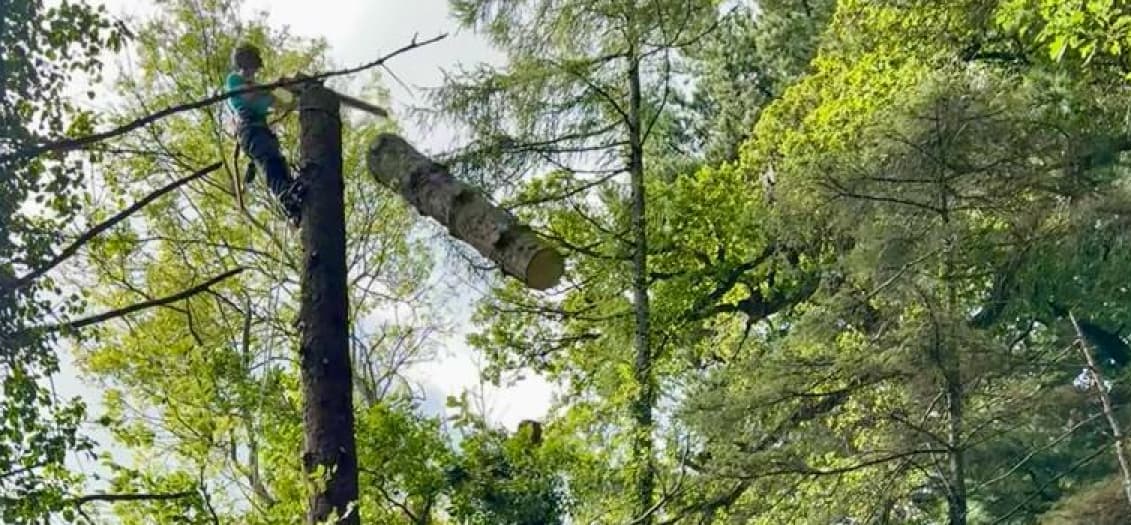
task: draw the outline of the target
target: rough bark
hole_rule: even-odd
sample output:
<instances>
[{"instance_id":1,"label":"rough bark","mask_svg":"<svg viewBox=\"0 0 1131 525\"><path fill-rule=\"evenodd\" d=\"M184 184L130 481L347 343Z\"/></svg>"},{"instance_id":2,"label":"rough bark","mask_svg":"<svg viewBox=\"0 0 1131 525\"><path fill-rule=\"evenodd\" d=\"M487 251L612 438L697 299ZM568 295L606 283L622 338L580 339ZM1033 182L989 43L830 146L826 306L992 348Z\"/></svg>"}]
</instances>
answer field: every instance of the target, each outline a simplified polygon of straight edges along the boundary
<instances>
[{"instance_id":1,"label":"rough bark","mask_svg":"<svg viewBox=\"0 0 1131 525\"><path fill-rule=\"evenodd\" d=\"M325 483L316 482L316 488L310 499L307 520L309 524L322 523L335 514L340 524L360 524L360 518L355 507L358 497L358 479L352 396L352 379L348 332L348 310L340 110L339 99L330 91L316 84L304 90L299 99L299 114L301 130L302 174L308 185L302 208L302 231L303 269L301 279L301 302L299 316L301 379L304 396L304 472L313 475L321 466Z\"/></svg>"},{"instance_id":2,"label":"rough bark","mask_svg":"<svg viewBox=\"0 0 1131 525\"><path fill-rule=\"evenodd\" d=\"M539 290L550 288L558 283L564 269L563 257L554 249L546 244L508 212L491 204L482 193L454 178L446 168L426 157L400 137L392 134L382 134L372 143L368 155L368 169L378 183L400 193L420 214L433 218L448 229L452 236L472 246L482 255L500 265L503 272L524 282L528 287Z\"/></svg>"},{"instance_id":3,"label":"rough bark","mask_svg":"<svg viewBox=\"0 0 1131 525\"><path fill-rule=\"evenodd\" d=\"M640 524L649 525L653 523L653 506L655 478L653 459L653 407L655 400L655 389L652 365L653 358L650 343L650 307L648 291L646 216L642 135L641 124L641 83L638 58L633 54L628 70L630 93L628 116L629 142L629 167L632 197L631 227L634 246L632 261L632 271L635 325L634 348L635 352L634 377L639 390L632 406L634 425L633 459L638 470L635 482L635 513Z\"/></svg>"}]
</instances>

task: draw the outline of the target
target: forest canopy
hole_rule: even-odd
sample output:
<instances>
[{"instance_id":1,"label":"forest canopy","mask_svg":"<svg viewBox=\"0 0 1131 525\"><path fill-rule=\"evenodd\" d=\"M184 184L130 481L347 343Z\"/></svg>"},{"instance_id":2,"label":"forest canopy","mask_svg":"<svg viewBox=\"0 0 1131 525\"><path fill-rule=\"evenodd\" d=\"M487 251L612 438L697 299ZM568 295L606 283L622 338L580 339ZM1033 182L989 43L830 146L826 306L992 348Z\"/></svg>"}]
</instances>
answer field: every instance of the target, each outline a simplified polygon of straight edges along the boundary
<instances>
[{"instance_id":1,"label":"forest canopy","mask_svg":"<svg viewBox=\"0 0 1131 525\"><path fill-rule=\"evenodd\" d=\"M398 66L424 55L455 56L452 40L426 33L361 65L343 64L326 37L299 36L238 0L162 0L127 18L92 0L0 0L0 523L247 524L335 523L552 525L557 524L1121 524L1131 522L1131 346L1131 164L1131 6L1116 1L1016 0L679 0L447 0L445 22L499 54L497 62L443 62L440 83L412 89L413 106L398 99ZM555 393L542 417L506 424L490 414L483 391L533 376ZM419 371L463 351L481 385L437 399ZM268 85L279 98L259 129L222 91L231 78ZM303 185L301 222L278 206L274 154ZM553 278L536 287L523 272L553 250ZM232 52L250 44L263 65L248 69ZM58 384L82 381L90 395L66 395ZM411 146L436 135L455 137L448 146Z\"/></svg>"}]
</instances>

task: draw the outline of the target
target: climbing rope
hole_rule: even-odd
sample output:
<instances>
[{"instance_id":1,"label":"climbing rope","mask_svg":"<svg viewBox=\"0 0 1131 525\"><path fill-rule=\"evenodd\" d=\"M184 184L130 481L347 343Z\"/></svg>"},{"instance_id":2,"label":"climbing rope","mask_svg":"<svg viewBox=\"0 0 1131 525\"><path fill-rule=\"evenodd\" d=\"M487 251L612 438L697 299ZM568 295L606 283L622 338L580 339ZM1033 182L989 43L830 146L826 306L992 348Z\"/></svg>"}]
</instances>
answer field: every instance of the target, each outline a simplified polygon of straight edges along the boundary
<instances>
[{"instance_id":1,"label":"climbing rope","mask_svg":"<svg viewBox=\"0 0 1131 525\"><path fill-rule=\"evenodd\" d=\"M263 377L260 382L260 386L258 394L258 403L256 410L261 411L266 397L265 393L268 381L267 380L270 369L275 358L275 348L280 338L285 344L286 340L285 334L282 334L276 323L269 323L265 338L265 345L263 361L264 365ZM278 279L273 285L269 295L266 313L274 319L279 318L276 314L279 308L281 291L284 286L284 279ZM282 246L290 245L290 229L283 226L281 234L283 238ZM275 229L278 230L278 224Z\"/></svg>"},{"instance_id":2,"label":"climbing rope","mask_svg":"<svg viewBox=\"0 0 1131 525\"><path fill-rule=\"evenodd\" d=\"M254 160L250 158L243 177L239 177L238 170L242 149L237 138L232 157L233 164L232 183L238 206L246 219L250 228L257 229L264 234L272 245L266 251L268 256L279 261L292 261L288 248L292 243L291 228L277 221L269 226L258 221L248 209L244 196L245 185L250 185L255 169ZM286 344L286 336L276 323L269 323L263 335L263 354L260 362L262 367L255 404L256 414L261 413L265 402L272 363L277 358L276 345ZM269 276L271 283L264 311L265 315L275 317L280 305L285 281ZM268 124L272 127L295 110L293 106L288 108ZM274 199L269 199L276 211L282 214L282 206ZM230 110L226 112L231 119L236 117ZM251 311L249 299L248 315ZM248 373L254 377L253 373L250 369Z\"/></svg>"}]
</instances>

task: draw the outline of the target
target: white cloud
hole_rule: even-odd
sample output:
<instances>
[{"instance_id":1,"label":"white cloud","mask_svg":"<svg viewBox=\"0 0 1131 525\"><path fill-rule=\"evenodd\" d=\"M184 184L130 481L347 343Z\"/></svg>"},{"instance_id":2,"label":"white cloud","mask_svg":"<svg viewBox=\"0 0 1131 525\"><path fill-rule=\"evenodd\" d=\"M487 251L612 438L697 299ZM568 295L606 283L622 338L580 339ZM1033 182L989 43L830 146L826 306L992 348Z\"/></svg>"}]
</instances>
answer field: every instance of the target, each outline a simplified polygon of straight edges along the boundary
<instances>
[{"instance_id":1,"label":"white cloud","mask_svg":"<svg viewBox=\"0 0 1131 525\"><path fill-rule=\"evenodd\" d=\"M472 32L459 30L449 15L447 0L415 0L411 3L400 0L320 0L315 9L310 2L299 0L247 0L248 13L266 9L273 25L289 27L295 35L325 38L330 45L332 58L340 65L353 65L368 62L407 44L416 36L421 40L442 34L448 35L444 40L409 52L389 62L388 68L410 88L439 86L442 81L442 69L453 69L458 65L497 61L502 57ZM447 145L452 136L442 130L423 130L402 122L406 129L406 137L424 150L437 150ZM410 92L390 77L387 82L394 100L394 108L423 103L418 93Z\"/></svg>"}]
</instances>

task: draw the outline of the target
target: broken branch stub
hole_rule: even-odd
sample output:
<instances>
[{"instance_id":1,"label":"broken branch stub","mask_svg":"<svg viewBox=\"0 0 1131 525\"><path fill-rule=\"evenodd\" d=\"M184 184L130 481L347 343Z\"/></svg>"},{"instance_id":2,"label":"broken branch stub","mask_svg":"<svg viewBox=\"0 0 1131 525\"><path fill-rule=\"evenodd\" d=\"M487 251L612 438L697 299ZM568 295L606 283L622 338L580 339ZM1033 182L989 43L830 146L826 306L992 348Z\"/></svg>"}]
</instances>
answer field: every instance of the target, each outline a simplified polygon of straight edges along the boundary
<instances>
[{"instance_id":1,"label":"broken branch stub","mask_svg":"<svg viewBox=\"0 0 1131 525\"><path fill-rule=\"evenodd\" d=\"M500 265L505 273L521 280L530 288L544 290L558 284L564 271L564 259L559 252L547 244L506 210L491 204L481 192L454 178L446 168L423 155L399 136L385 132L370 145L367 161L369 170L378 183L399 193L423 215L431 217L447 228L454 237L472 246L482 255Z\"/></svg>"}]
</instances>

